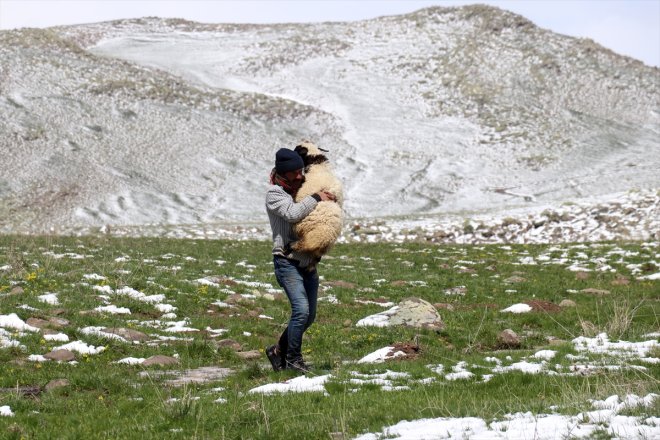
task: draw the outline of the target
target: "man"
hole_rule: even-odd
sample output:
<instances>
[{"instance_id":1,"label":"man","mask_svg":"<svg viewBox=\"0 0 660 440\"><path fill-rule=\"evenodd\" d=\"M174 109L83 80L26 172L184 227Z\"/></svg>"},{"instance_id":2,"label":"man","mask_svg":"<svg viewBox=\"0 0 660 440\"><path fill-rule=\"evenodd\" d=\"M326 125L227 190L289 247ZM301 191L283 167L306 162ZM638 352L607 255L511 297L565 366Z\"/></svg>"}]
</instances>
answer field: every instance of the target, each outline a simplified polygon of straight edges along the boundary
<instances>
[{"instance_id":1,"label":"man","mask_svg":"<svg viewBox=\"0 0 660 440\"><path fill-rule=\"evenodd\" d=\"M302 157L293 150L282 148L276 152L275 168L271 172L271 185L266 195L266 207L272 231L274 268L277 281L284 289L291 305L291 317L287 327L280 338L278 344L267 347L266 352L274 370L292 369L303 373L309 370L302 357L302 345L303 333L315 320L319 280L316 265L317 261L313 255L292 251L291 247L297 238L294 231L293 225L311 213L320 201L336 201L332 194L323 191L306 197L296 204L294 197L304 181L304 165Z\"/></svg>"}]
</instances>

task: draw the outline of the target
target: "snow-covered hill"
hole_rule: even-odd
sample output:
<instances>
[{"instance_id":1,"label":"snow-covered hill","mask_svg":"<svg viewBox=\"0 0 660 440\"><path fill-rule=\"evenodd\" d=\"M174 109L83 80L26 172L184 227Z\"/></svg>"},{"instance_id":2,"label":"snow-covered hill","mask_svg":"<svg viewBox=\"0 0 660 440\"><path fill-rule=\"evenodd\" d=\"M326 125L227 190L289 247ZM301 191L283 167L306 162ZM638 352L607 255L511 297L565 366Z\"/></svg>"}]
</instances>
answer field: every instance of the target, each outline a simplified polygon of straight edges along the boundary
<instances>
[{"instance_id":1,"label":"snow-covered hill","mask_svg":"<svg viewBox=\"0 0 660 440\"><path fill-rule=\"evenodd\" d=\"M512 210L533 209L638 189L660 189L660 70L608 51L592 42L560 35L538 28L522 17L491 7L429 8L411 14L350 23L258 25L214 25L153 18L49 29L0 32L0 232L72 231L77 227L111 225L256 223L265 221L263 197L275 150L307 138L328 149L347 190L347 216L380 219L385 217L505 215Z\"/></svg>"}]
</instances>

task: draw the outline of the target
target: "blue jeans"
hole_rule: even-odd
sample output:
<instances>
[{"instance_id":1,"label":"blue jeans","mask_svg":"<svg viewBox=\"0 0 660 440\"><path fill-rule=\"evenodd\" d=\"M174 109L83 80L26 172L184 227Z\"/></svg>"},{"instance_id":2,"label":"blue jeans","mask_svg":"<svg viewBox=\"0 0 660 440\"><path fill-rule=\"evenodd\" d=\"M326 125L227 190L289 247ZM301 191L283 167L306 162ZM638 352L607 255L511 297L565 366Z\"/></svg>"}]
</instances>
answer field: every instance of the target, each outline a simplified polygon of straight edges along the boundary
<instances>
[{"instance_id":1,"label":"blue jeans","mask_svg":"<svg viewBox=\"0 0 660 440\"><path fill-rule=\"evenodd\" d=\"M291 361L302 357L301 349L302 345L303 333L315 321L318 294L319 278L316 269L309 271L305 268L299 268L296 262L276 255L274 261L275 275L280 286L284 288L290 303L292 311L290 320L287 328L281 336L279 342L279 348L283 358Z\"/></svg>"}]
</instances>

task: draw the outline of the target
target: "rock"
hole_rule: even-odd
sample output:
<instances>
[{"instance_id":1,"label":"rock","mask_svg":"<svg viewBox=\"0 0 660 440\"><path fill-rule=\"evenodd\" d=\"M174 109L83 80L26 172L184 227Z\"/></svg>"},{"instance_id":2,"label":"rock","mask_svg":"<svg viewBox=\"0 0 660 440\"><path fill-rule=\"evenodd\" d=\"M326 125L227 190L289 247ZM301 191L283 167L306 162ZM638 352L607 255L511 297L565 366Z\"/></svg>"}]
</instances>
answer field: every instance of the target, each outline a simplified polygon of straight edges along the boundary
<instances>
[{"instance_id":1,"label":"rock","mask_svg":"<svg viewBox=\"0 0 660 440\"><path fill-rule=\"evenodd\" d=\"M24 289L23 288L19 286L16 286L12 288L9 293L11 295L19 295L24 293Z\"/></svg>"},{"instance_id":2,"label":"rock","mask_svg":"<svg viewBox=\"0 0 660 440\"><path fill-rule=\"evenodd\" d=\"M609 295L611 291L605 290L592 288L588 288L586 289L582 289L581 292L584 293L599 296Z\"/></svg>"},{"instance_id":3,"label":"rock","mask_svg":"<svg viewBox=\"0 0 660 440\"><path fill-rule=\"evenodd\" d=\"M162 355L157 355L147 358L142 364L143 366L160 365L160 366L173 365L178 364L179 360L173 357Z\"/></svg>"},{"instance_id":4,"label":"rock","mask_svg":"<svg viewBox=\"0 0 660 440\"><path fill-rule=\"evenodd\" d=\"M164 384L171 386L182 386L188 384L195 383L197 384L206 383L223 379L234 371L230 369L212 366L213 367L201 367L190 370L186 370L180 373L176 372L179 377L165 381Z\"/></svg>"},{"instance_id":5,"label":"rock","mask_svg":"<svg viewBox=\"0 0 660 440\"><path fill-rule=\"evenodd\" d=\"M230 339L223 339L221 340L216 342L217 347L220 348L229 348L235 351L239 351L242 350L242 345L238 342L234 340Z\"/></svg>"},{"instance_id":6,"label":"rock","mask_svg":"<svg viewBox=\"0 0 660 440\"><path fill-rule=\"evenodd\" d=\"M75 359L75 355L72 351L63 349L58 349L60 350L55 350L51 352L44 355L44 357L48 359L62 362L66 362L71 361Z\"/></svg>"},{"instance_id":7,"label":"rock","mask_svg":"<svg viewBox=\"0 0 660 440\"><path fill-rule=\"evenodd\" d=\"M397 287L401 287L406 285L407 283L406 281L400 280L395 280L390 283L391 286Z\"/></svg>"},{"instance_id":8,"label":"rock","mask_svg":"<svg viewBox=\"0 0 660 440\"><path fill-rule=\"evenodd\" d=\"M130 341L145 341L150 339L148 335L139 331L125 328L105 328L102 330L106 333L114 334L119 336Z\"/></svg>"},{"instance_id":9,"label":"rock","mask_svg":"<svg viewBox=\"0 0 660 440\"><path fill-rule=\"evenodd\" d=\"M423 328L429 328L439 330L445 327L438 312L433 305L419 298L412 297L405 299L398 304L398 308L391 316L389 321L391 325L402 325Z\"/></svg>"},{"instance_id":10,"label":"rock","mask_svg":"<svg viewBox=\"0 0 660 440\"><path fill-rule=\"evenodd\" d=\"M508 278L504 280L504 283L511 284L524 282L528 281L524 278L519 276L514 275L514 276Z\"/></svg>"},{"instance_id":11,"label":"rock","mask_svg":"<svg viewBox=\"0 0 660 440\"><path fill-rule=\"evenodd\" d=\"M43 335L50 335L59 334L60 332L60 331L48 328L42 328L40 332Z\"/></svg>"},{"instance_id":12,"label":"rock","mask_svg":"<svg viewBox=\"0 0 660 440\"><path fill-rule=\"evenodd\" d=\"M46 391L50 391L54 389L69 386L70 384L69 380L65 379L53 379L44 386L44 390Z\"/></svg>"},{"instance_id":13,"label":"rock","mask_svg":"<svg viewBox=\"0 0 660 440\"><path fill-rule=\"evenodd\" d=\"M352 323L353 322L349 319L345 319L343 323L343 327L351 327Z\"/></svg>"},{"instance_id":14,"label":"rock","mask_svg":"<svg viewBox=\"0 0 660 440\"><path fill-rule=\"evenodd\" d=\"M568 344L569 342L565 340L554 338L552 340L551 338L548 342L550 346L556 346Z\"/></svg>"},{"instance_id":15,"label":"rock","mask_svg":"<svg viewBox=\"0 0 660 440\"><path fill-rule=\"evenodd\" d=\"M563 299L559 304L559 306L563 308L576 307L576 302L569 299Z\"/></svg>"},{"instance_id":16,"label":"rock","mask_svg":"<svg viewBox=\"0 0 660 440\"><path fill-rule=\"evenodd\" d=\"M514 348L519 347L521 343L519 337L513 330L509 329L504 329L497 337L498 342L504 347L510 348Z\"/></svg>"},{"instance_id":17,"label":"rock","mask_svg":"<svg viewBox=\"0 0 660 440\"><path fill-rule=\"evenodd\" d=\"M228 304L230 304L234 305L244 300L244 298L239 294L234 294L230 296L224 301Z\"/></svg>"},{"instance_id":18,"label":"rock","mask_svg":"<svg viewBox=\"0 0 660 440\"><path fill-rule=\"evenodd\" d=\"M357 287L356 284L340 280L336 280L332 281L326 281L323 283L327 286L337 287L342 288L354 289Z\"/></svg>"},{"instance_id":19,"label":"rock","mask_svg":"<svg viewBox=\"0 0 660 440\"><path fill-rule=\"evenodd\" d=\"M258 311L254 310L249 310L247 313L248 316L253 318L257 318L260 314Z\"/></svg>"},{"instance_id":20,"label":"rock","mask_svg":"<svg viewBox=\"0 0 660 440\"><path fill-rule=\"evenodd\" d=\"M243 360L255 360L260 358L264 355L258 350L251 350L249 351L241 352L243 351L236 352L236 355L242 359Z\"/></svg>"},{"instance_id":21,"label":"rock","mask_svg":"<svg viewBox=\"0 0 660 440\"><path fill-rule=\"evenodd\" d=\"M619 275L610 283L613 285L617 286L624 285L628 285L630 282L629 278L626 277L621 275Z\"/></svg>"},{"instance_id":22,"label":"rock","mask_svg":"<svg viewBox=\"0 0 660 440\"><path fill-rule=\"evenodd\" d=\"M590 274L588 272L578 271L580 272L576 272L575 277L576 275L576 279L581 280L585 280L590 278Z\"/></svg>"},{"instance_id":23,"label":"rock","mask_svg":"<svg viewBox=\"0 0 660 440\"><path fill-rule=\"evenodd\" d=\"M39 318L38 318L31 317L26 320L26 324L32 326L32 327L43 328L48 327L50 323L46 320Z\"/></svg>"},{"instance_id":24,"label":"rock","mask_svg":"<svg viewBox=\"0 0 660 440\"><path fill-rule=\"evenodd\" d=\"M48 319L49 325L54 328L61 328L69 325L69 321L63 318L53 317L52 317Z\"/></svg>"}]
</instances>

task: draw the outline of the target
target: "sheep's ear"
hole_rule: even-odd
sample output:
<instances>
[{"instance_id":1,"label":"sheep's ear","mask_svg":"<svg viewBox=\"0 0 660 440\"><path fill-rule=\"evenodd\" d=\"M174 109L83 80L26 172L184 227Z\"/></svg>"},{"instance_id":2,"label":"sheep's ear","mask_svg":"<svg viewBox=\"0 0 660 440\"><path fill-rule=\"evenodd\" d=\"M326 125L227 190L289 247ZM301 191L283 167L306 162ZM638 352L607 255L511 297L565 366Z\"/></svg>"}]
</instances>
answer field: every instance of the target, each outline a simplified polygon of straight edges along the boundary
<instances>
[{"instance_id":1,"label":"sheep's ear","mask_svg":"<svg viewBox=\"0 0 660 440\"><path fill-rule=\"evenodd\" d=\"M298 153L301 157L305 158L306 157L308 153L308 149L305 147L301 145L299 145L294 148L294 151Z\"/></svg>"}]
</instances>

